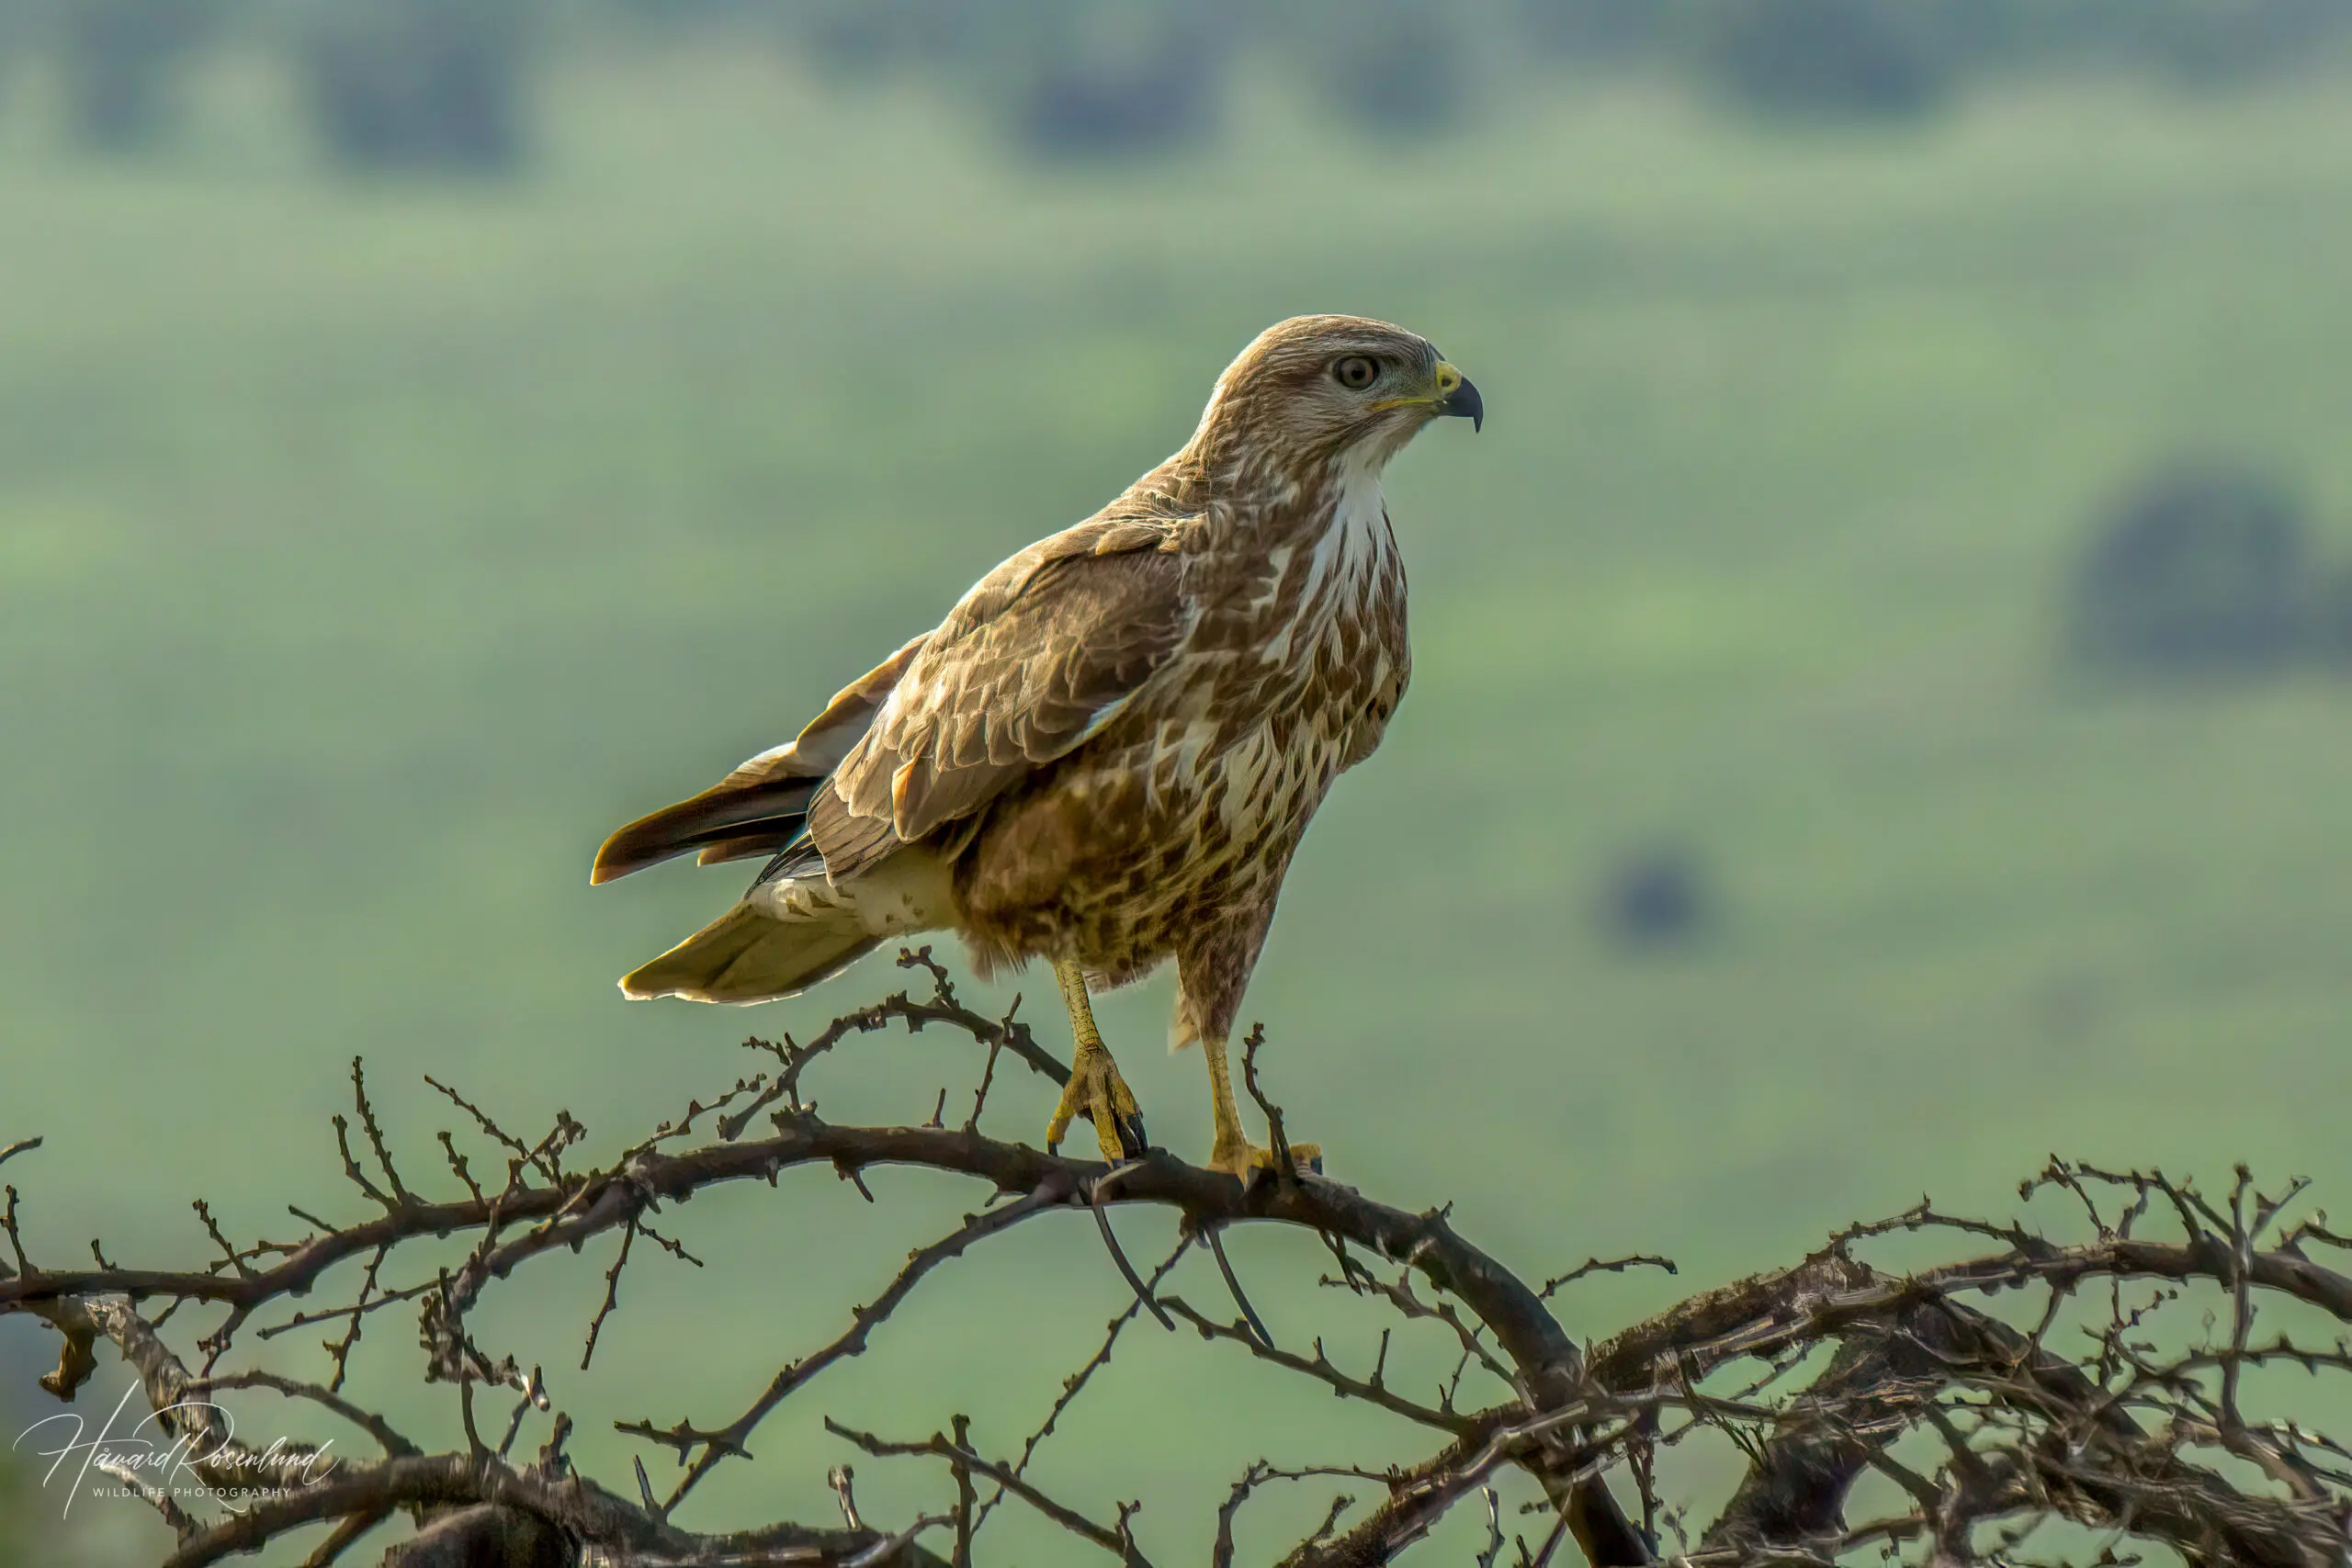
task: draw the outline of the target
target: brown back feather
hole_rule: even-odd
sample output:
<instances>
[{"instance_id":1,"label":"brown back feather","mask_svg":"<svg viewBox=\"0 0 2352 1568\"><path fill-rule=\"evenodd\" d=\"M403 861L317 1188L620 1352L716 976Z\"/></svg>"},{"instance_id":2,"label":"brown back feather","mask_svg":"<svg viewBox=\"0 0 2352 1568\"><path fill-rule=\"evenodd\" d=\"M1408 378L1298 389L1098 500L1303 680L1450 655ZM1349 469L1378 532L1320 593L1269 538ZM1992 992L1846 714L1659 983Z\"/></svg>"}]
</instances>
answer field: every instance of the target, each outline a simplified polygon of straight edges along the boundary
<instances>
[{"instance_id":1,"label":"brown back feather","mask_svg":"<svg viewBox=\"0 0 2352 1568\"><path fill-rule=\"evenodd\" d=\"M1109 516L1070 528L1013 557L976 585L916 654L888 701L810 806L809 828L836 882L950 823L968 818L1016 780L1077 748L1149 679L1182 640L1193 611L1183 592L1179 525L1170 520Z\"/></svg>"}]
</instances>

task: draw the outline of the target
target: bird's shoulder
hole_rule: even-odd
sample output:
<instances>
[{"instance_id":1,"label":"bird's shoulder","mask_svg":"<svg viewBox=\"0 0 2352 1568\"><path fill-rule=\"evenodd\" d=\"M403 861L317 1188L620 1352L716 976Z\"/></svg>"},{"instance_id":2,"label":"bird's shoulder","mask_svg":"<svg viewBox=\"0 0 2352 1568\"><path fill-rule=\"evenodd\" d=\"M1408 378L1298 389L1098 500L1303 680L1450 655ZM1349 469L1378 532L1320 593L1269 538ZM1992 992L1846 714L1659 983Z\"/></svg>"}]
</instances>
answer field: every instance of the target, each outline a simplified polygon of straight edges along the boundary
<instances>
[{"instance_id":1,"label":"bird's shoulder","mask_svg":"<svg viewBox=\"0 0 2352 1568\"><path fill-rule=\"evenodd\" d=\"M1179 560L1188 532L1197 525L1197 518L1129 502L1123 501L1083 521L1037 541L999 564L968 590L933 635L933 647L953 645L996 621L1024 600L1043 592L1082 599L1109 591L1125 597L1141 590L1181 591L1182 574ZM1088 569L1087 562L1118 561L1108 570Z\"/></svg>"},{"instance_id":2,"label":"bird's shoulder","mask_svg":"<svg viewBox=\"0 0 2352 1568\"><path fill-rule=\"evenodd\" d=\"M1197 616L1182 564L1188 519L1148 502L1114 506L1027 547L982 578L916 650L856 745L843 760L810 820L835 876L869 856L849 818L890 822L897 840L907 841L973 813L1014 779L1069 753L1124 709L1180 648Z\"/></svg>"}]
</instances>

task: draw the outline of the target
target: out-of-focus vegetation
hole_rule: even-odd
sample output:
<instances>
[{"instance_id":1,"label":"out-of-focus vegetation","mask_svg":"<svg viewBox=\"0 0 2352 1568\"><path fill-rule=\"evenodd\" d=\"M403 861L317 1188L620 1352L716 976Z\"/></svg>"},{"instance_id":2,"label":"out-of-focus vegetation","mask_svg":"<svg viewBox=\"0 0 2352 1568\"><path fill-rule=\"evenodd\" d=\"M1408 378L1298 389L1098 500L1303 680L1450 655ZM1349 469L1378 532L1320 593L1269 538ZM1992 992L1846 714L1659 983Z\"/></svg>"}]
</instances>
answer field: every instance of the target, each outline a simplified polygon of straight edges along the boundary
<instances>
[{"instance_id":1,"label":"out-of-focus vegetation","mask_svg":"<svg viewBox=\"0 0 2352 1568\"><path fill-rule=\"evenodd\" d=\"M2261 476L2225 467L2199 466L2162 474L2133 491L2101 528L2073 582L2071 611L2073 649L2087 663L2111 671L2168 675L2258 672L2277 670L2325 647L2321 575L2302 507L2291 491Z\"/></svg>"},{"instance_id":2,"label":"out-of-focus vegetation","mask_svg":"<svg viewBox=\"0 0 2352 1568\"><path fill-rule=\"evenodd\" d=\"M309 106L324 145L343 163L363 170L398 167L493 171L514 164L524 149L528 37L524 0L324 0L303 19L299 53Z\"/></svg>"},{"instance_id":3,"label":"out-of-focus vegetation","mask_svg":"<svg viewBox=\"0 0 2352 1568\"><path fill-rule=\"evenodd\" d=\"M1610 869L1604 880L1598 912L1608 933L1626 948L1664 950L1685 946L1702 935L1714 915L1715 895L1702 857L1695 850L1678 844L1655 844L1627 854Z\"/></svg>"},{"instance_id":4,"label":"out-of-focus vegetation","mask_svg":"<svg viewBox=\"0 0 2352 1568\"><path fill-rule=\"evenodd\" d=\"M166 131L178 110L182 79L192 59L211 36L220 17L220 0L73 0L56 13L57 43L71 123L74 134L92 146L117 150L153 144Z\"/></svg>"},{"instance_id":5,"label":"out-of-focus vegetation","mask_svg":"<svg viewBox=\"0 0 2352 1568\"><path fill-rule=\"evenodd\" d=\"M1247 1014L1270 1025L1269 1082L1340 1174L1422 1201L1522 1264L1664 1247L1700 1279L1780 1260L1826 1220L1936 1196L1980 1207L2050 1150L2212 1170L2246 1153L2342 1184L2352 1000L2352 137L2332 5L1980 5L1956 43L1931 6L1887 39L1936 53L1921 97L1758 85L1732 10L1499 3L1441 37L1404 8L1204 13L959 6L1009 30L943 45L922 10L672 4L582 11L225 0L170 51L137 137L85 139L62 5L17 8L0 82L0 1136L50 1135L10 1168L40 1256L209 1254L177 1195L200 1190L246 1234L294 1228L272 1204L334 1186L348 1056L363 1051L413 1147L453 1120L428 1071L523 1122L564 1103L604 1137L733 1069L741 1034L805 1028L901 980L877 962L803 1001L748 1014L619 1002L611 977L709 915L736 877L674 867L592 893L583 868L602 833L778 739L1011 549L1087 512L1183 438L1217 369L1258 327L1297 310L1365 310L1429 331L1487 392L1487 432L1435 429L1396 468L1390 500L1415 585L1416 687L1382 753L1339 788L1303 851ZM915 1429L1049 1385L1125 1294L1087 1227L1023 1237L763 1432L757 1499L712 1487L704 1521L827 1507L820 1409ZM839 1292L685 1266L633 1275L589 1376L547 1348L556 1397L707 1419L839 1323ZM1079 1498L1148 1438L1204 1522L1247 1458L1313 1447L1327 1400L1272 1409L1189 1339L1123 1343L1106 1398L1038 1461ZM2261 680L2081 679L2084 626L2268 626ZM829 1239L828 1269L880 1284L912 1241L841 1224L854 1190L698 1199L682 1224ZM864 1040L826 1086L842 1117L919 1118L978 1071L930 1038ZM1110 998L1103 1020L1162 1139L1197 1153L1208 1128L1198 1060L1161 1058L1162 984ZM581 1258L576 1293L482 1331L524 1350L585 1325L608 1258ZM334 51L367 62L355 141L329 143ZM1565 1307L1578 1333L1659 1299L1631 1280ZM362 1344L359 1377L413 1350L396 1312ZM1160 102L1102 87L1188 62ZM1042 1130L1048 1102L1020 1082L996 1091ZM11 1423L40 1411L21 1376L0 1397ZM895 1506L888 1471L859 1472L862 1500Z\"/></svg>"},{"instance_id":6,"label":"out-of-focus vegetation","mask_svg":"<svg viewBox=\"0 0 2352 1568\"><path fill-rule=\"evenodd\" d=\"M43 1538L49 1534L47 1514L39 1496L38 1475L11 1461L0 1461L0 1568L41 1568L42 1555L54 1549Z\"/></svg>"},{"instance_id":7,"label":"out-of-focus vegetation","mask_svg":"<svg viewBox=\"0 0 2352 1568\"><path fill-rule=\"evenodd\" d=\"M1577 80L1631 68L1684 76L1731 107L1779 118L1907 118L1934 109L1967 89L2039 73L2118 71L2211 86L2246 84L2342 54L2352 28L2352 0L1473 0L1443 6L1397 0L651 0L563 6L553 0L9 0L29 25L16 29L62 61L74 127L90 144L119 149L150 145L174 112L182 78L211 42L261 39L283 53L302 79L318 140L352 166L498 169L514 164L525 141L535 70L564 38L718 33L795 54L818 73L844 81L917 77L945 88L1032 152L1103 157L1160 151L1206 140L1223 125L1231 80L1253 68L1271 69L1341 120L1381 134L1411 135L1478 118L1503 81L1538 68Z\"/></svg>"}]
</instances>

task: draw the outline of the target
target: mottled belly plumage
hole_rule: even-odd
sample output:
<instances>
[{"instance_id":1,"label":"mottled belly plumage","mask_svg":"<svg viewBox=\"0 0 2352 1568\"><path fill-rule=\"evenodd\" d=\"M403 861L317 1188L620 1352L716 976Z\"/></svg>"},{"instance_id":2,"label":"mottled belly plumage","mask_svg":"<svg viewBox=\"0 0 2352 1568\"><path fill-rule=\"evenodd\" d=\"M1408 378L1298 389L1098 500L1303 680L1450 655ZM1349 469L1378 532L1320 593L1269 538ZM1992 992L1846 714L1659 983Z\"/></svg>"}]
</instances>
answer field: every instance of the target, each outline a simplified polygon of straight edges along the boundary
<instances>
[{"instance_id":1,"label":"mottled belly plumage","mask_svg":"<svg viewBox=\"0 0 2352 1568\"><path fill-rule=\"evenodd\" d=\"M1088 748L1039 784L1000 805L958 872L958 891L967 929L1001 957L1035 953L1074 957L1091 971L1118 982L1134 978L1180 950L1188 939L1269 903L1333 772L1338 751L1329 745L1284 748L1267 727L1260 727L1215 751L1159 738Z\"/></svg>"},{"instance_id":2,"label":"mottled belly plumage","mask_svg":"<svg viewBox=\"0 0 2352 1568\"><path fill-rule=\"evenodd\" d=\"M1363 728L1384 721L1375 694L1351 682L1313 682L1311 657L1303 667L1226 676L1189 709L1200 716L1114 727L996 807L956 871L966 930L983 962L1035 954L1072 957L1114 984L1137 978L1163 960L1214 940L1220 928L1262 926L1296 845L1347 757L1370 745Z\"/></svg>"}]
</instances>

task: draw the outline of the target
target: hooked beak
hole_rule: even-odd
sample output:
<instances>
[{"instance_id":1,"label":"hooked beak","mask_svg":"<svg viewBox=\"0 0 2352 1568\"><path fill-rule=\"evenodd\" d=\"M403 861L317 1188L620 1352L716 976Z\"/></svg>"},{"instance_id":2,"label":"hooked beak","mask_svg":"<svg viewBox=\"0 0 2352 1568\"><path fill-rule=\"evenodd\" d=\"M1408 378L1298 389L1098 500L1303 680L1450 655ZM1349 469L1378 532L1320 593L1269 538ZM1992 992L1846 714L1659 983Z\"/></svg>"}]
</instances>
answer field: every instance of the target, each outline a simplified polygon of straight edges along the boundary
<instances>
[{"instance_id":1,"label":"hooked beak","mask_svg":"<svg viewBox=\"0 0 2352 1568\"><path fill-rule=\"evenodd\" d=\"M1477 389L1450 362L1441 361L1436 367L1441 396L1436 401L1440 415L1472 418L1475 433L1483 429L1483 401Z\"/></svg>"},{"instance_id":2,"label":"hooked beak","mask_svg":"<svg viewBox=\"0 0 2352 1568\"><path fill-rule=\"evenodd\" d=\"M1483 401L1476 387L1450 362L1439 360L1434 368L1434 393L1427 396L1396 398L1370 405L1374 413L1406 407L1432 407L1438 415L1468 417L1473 420L1475 432L1483 428Z\"/></svg>"}]
</instances>

